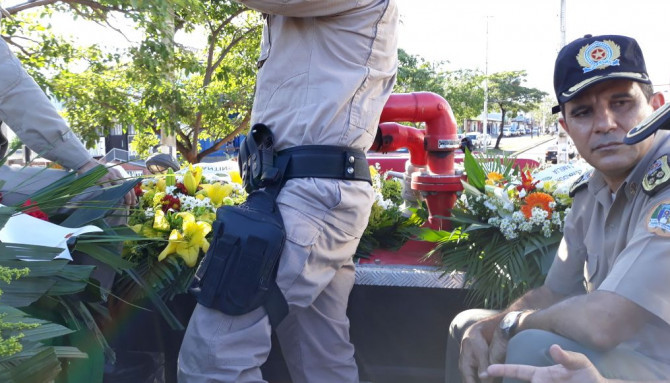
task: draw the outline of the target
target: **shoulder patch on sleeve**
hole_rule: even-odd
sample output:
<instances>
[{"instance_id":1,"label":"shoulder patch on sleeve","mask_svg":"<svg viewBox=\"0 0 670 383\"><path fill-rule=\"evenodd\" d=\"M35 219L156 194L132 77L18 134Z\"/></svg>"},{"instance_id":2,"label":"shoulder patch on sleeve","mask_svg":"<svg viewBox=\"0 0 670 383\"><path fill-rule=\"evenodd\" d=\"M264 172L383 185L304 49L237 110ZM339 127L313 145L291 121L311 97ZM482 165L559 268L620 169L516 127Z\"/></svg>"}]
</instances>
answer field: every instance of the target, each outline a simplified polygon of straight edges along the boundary
<instances>
[{"instance_id":1,"label":"shoulder patch on sleeve","mask_svg":"<svg viewBox=\"0 0 670 383\"><path fill-rule=\"evenodd\" d=\"M655 160L647 169L642 181L642 186L645 193L652 196L665 187L670 183L670 166L668 163L668 155L663 155L663 156Z\"/></svg>"},{"instance_id":2,"label":"shoulder patch on sleeve","mask_svg":"<svg viewBox=\"0 0 670 383\"><path fill-rule=\"evenodd\" d=\"M569 195L572 199L576 194L576 193L585 187L586 187L593 173L593 169L590 170L584 173L574 182L570 188L569 193Z\"/></svg>"},{"instance_id":3,"label":"shoulder patch on sleeve","mask_svg":"<svg viewBox=\"0 0 670 383\"><path fill-rule=\"evenodd\" d=\"M670 201L663 201L652 208L647 218L647 230L658 235L665 237L670 237Z\"/></svg>"}]
</instances>

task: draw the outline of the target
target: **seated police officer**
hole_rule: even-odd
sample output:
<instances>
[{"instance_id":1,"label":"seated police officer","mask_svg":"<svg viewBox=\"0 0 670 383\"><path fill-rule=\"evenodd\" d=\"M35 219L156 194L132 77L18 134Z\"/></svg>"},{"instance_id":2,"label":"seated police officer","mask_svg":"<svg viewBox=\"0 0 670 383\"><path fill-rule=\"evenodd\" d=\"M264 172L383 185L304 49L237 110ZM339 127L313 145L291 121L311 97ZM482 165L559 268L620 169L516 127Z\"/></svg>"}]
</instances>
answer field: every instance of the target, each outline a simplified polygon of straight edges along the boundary
<instances>
[{"instance_id":1,"label":"seated police officer","mask_svg":"<svg viewBox=\"0 0 670 383\"><path fill-rule=\"evenodd\" d=\"M670 302L666 281L670 279L670 230L658 221L670 207L670 172L659 173L659 169L669 169L670 142L667 131L648 132L630 145L623 144L626 134L664 103L663 94L653 92L640 47L633 38L615 35L595 36L587 35L568 44L559 53L555 64L554 87L562 116L559 121L574 143L580 155L594 167L594 171L583 177L574 185L571 193L574 197L572 208L566 219L563 240L543 286L527 293L502 313L482 312L464 312L453 321L447 349L447 382L459 381L461 373L464 382L474 383L489 364L500 363L540 366L555 365L547 351L552 344L559 344L563 349L583 353L605 378L640 380L670 379ZM507 378L505 382L517 381Z\"/></svg>"}]
</instances>

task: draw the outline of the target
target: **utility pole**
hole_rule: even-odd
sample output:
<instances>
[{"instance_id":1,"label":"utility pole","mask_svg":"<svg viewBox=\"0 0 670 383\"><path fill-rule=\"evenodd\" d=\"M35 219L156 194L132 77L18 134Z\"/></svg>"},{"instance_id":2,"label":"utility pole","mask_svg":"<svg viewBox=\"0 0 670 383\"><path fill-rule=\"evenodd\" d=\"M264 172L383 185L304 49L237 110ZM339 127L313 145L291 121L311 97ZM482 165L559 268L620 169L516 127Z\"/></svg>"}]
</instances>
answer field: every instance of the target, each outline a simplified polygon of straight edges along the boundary
<instances>
[{"instance_id":1,"label":"utility pole","mask_svg":"<svg viewBox=\"0 0 670 383\"><path fill-rule=\"evenodd\" d=\"M485 68L484 91L484 95L483 118L483 134L489 134L488 127L488 55L489 51L488 47L489 39L489 20L490 16L486 15L486 39L485 64ZM484 141L484 151L488 150L487 149L487 141L486 137L483 141Z\"/></svg>"},{"instance_id":2,"label":"utility pole","mask_svg":"<svg viewBox=\"0 0 670 383\"><path fill-rule=\"evenodd\" d=\"M561 43L560 48L564 47L566 44L566 0L561 0L560 17L560 23Z\"/></svg>"}]
</instances>

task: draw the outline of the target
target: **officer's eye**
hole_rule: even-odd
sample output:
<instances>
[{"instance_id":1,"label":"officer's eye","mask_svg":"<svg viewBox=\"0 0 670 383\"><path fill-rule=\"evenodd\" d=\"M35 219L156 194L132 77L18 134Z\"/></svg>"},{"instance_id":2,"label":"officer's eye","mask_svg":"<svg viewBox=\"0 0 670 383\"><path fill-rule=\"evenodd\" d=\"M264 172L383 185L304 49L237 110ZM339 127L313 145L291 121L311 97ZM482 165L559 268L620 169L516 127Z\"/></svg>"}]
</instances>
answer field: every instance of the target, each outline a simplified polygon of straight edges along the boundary
<instances>
[{"instance_id":1,"label":"officer's eye","mask_svg":"<svg viewBox=\"0 0 670 383\"><path fill-rule=\"evenodd\" d=\"M576 107L570 112L570 116L574 118L576 118L585 117L589 115L591 111L591 108L585 107Z\"/></svg>"}]
</instances>

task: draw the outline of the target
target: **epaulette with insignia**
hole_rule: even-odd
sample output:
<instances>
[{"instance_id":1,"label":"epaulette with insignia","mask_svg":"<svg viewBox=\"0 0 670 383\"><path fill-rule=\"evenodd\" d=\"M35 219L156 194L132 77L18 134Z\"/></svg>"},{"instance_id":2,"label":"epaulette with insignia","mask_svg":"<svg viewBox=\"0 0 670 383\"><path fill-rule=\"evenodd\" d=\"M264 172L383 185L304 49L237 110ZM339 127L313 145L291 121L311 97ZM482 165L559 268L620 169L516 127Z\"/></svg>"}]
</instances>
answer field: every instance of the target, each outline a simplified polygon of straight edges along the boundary
<instances>
[{"instance_id":1,"label":"epaulette with insignia","mask_svg":"<svg viewBox=\"0 0 670 383\"><path fill-rule=\"evenodd\" d=\"M643 179L642 184L644 192L649 195L652 196L665 187L670 183L670 167L668 163L668 155L664 155L657 159L648 167Z\"/></svg>"},{"instance_id":2,"label":"epaulette with insignia","mask_svg":"<svg viewBox=\"0 0 670 383\"><path fill-rule=\"evenodd\" d=\"M570 188L569 192L569 196L573 199L576 194L576 193L587 185L593 173L593 169L590 169L590 170L584 173L574 182Z\"/></svg>"}]
</instances>

